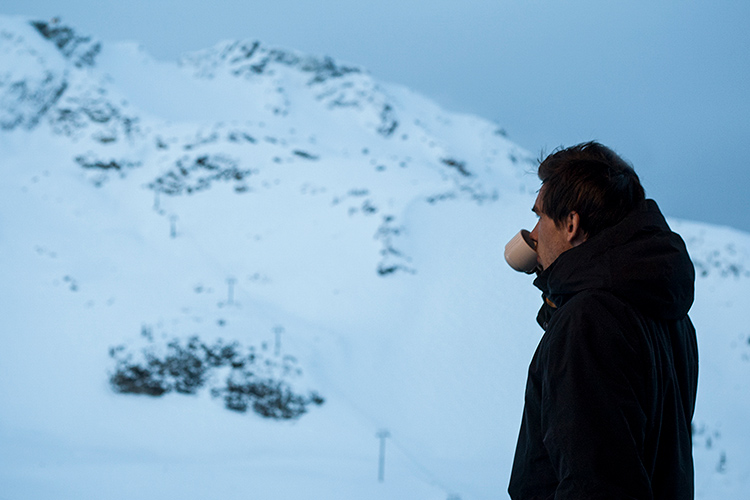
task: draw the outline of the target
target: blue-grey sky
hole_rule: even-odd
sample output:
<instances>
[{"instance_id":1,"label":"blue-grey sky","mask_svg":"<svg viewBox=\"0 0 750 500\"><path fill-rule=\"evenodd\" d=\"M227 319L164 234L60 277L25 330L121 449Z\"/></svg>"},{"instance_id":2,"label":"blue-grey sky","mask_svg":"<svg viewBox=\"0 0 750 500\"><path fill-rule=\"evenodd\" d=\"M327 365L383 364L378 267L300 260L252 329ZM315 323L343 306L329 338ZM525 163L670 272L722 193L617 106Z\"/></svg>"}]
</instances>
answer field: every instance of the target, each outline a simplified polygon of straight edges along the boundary
<instances>
[{"instance_id":1,"label":"blue-grey sky","mask_svg":"<svg viewBox=\"0 0 750 500\"><path fill-rule=\"evenodd\" d=\"M657 199L666 215L726 225L750 231L750 165L742 150L750 135L750 2L742 0L460 0L277 0L260 2L245 0L130 0L121 3L98 0L2 0L0 14L20 14L46 19L57 15L83 33L108 41L137 40L157 59L174 60L185 52L206 48L223 39L256 39L268 45L301 51L365 67L379 80L402 84L433 99L449 110L470 113L498 122L516 143L535 153L594 139L609 145L636 166L649 196Z\"/></svg>"}]
</instances>

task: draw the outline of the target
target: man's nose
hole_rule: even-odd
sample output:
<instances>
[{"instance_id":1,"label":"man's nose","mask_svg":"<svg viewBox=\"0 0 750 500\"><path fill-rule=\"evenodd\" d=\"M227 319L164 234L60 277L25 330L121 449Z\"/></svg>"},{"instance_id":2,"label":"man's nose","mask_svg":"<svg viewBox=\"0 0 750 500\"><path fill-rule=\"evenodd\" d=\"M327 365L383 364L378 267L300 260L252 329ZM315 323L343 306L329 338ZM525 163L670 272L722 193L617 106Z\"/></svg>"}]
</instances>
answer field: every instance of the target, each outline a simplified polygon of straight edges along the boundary
<instances>
[{"instance_id":1,"label":"man's nose","mask_svg":"<svg viewBox=\"0 0 750 500\"><path fill-rule=\"evenodd\" d=\"M538 229L539 223L537 222L533 229L529 234L530 239L535 243L535 246L538 242Z\"/></svg>"}]
</instances>

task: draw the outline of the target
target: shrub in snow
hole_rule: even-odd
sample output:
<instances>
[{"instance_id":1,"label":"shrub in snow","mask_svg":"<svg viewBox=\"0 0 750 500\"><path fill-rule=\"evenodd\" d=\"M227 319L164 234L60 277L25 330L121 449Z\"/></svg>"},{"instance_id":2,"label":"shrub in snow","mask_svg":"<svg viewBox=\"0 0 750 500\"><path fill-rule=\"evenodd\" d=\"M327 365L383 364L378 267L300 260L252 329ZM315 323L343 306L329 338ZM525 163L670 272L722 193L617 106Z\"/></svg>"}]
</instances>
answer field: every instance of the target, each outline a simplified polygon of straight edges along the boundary
<instances>
[{"instance_id":1,"label":"shrub in snow","mask_svg":"<svg viewBox=\"0 0 750 500\"><path fill-rule=\"evenodd\" d=\"M266 418L279 419L294 419L307 412L309 405L322 405L324 400L316 391L308 391L306 396L295 389L291 382L302 375L293 356L271 357L264 356L268 346L262 345L262 353L257 353L255 347L243 348L236 342L225 345L221 339L211 345L201 342L197 335L184 342L174 339L163 346L155 343L149 334L147 346L138 351L130 351L123 345L111 348L110 356L117 362L109 380L114 391L123 394L143 394L151 396L159 396L172 391L184 394L193 394L209 383L221 378L218 374L226 374L225 378L212 386L210 392L214 398L222 397L227 409L244 413L249 409Z\"/></svg>"},{"instance_id":2,"label":"shrub in snow","mask_svg":"<svg viewBox=\"0 0 750 500\"><path fill-rule=\"evenodd\" d=\"M307 412L307 406L312 403L319 405L323 403L323 398L313 391L307 396L296 394L287 382L271 379L262 379L257 377L252 373L236 371L227 379L225 387L212 389L212 395L216 397L223 396L225 403L225 407L235 411L244 412L250 409L267 418L280 419L292 419L298 417Z\"/></svg>"},{"instance_id":3,"label":"shrub in snow","mask_svg":"<svg viewBox=\"0 0 750 500\"><path fill-rule=\"evenodd\" d=\"M153 346L143 350L139 359L135 360L132 353L126 353L123 345L110 350L110 356L118 360L115 371L110 378L110 382L115 390L120 393L144 394L158 396L173 390L180 393L193 394L204 384L208 367L201 355L201 345L197 337L192 337L184 346L176 339L168 343L164 352L160 354Z\"/></svg>"},{"instance_id":4,"label":"shrub in snow","mask_svg":"<svg viewBox=\"0 0 750 500\"><path fill-rule=\"evenodd\" d=\"M145 394L153 396L159 396L168 391L159 375L157 370L150 366L132 365L122 363L110 378L110 383L116 391L122 393Z\"/></svg>"}]
</instances>

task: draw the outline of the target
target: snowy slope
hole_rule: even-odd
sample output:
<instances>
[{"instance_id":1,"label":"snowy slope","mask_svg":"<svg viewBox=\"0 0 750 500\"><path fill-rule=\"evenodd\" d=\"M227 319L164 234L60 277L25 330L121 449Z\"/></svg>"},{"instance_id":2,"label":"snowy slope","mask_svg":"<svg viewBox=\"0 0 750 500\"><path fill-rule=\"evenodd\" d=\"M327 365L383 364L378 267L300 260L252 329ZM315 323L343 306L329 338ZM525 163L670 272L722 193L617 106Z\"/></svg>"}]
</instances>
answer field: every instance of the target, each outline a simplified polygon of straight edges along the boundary
<instances>
[{"instance_id":1,"label":"snowy slope","mask_svg":"<svg viewBox=\"0 0 750 500\"><path fill-rule=\"evenodd\" d=\"M506 139L497 126L479 118L449 113L407 89L379 82L361 68L247 41L227 41L175 63L158 62L132 43L105 46L60 24L31 25L27 19L0 17L0 147L4 182L0 184L0 299L4 315L0 361L0 493L1 498L330 498L479 499L504 498L521 411L526 368L541 333L534 321L539 298L528 277L509 270L502 260L502 245L521 227L534 224L530 209L537 186L532 157ZM674 220L688 244L700 275L692 317L699 332L702 362L695 448L698 498L742 498L750 488L750 436L744 428L750 366L750 334L740 316L742 299L750 289L750 235L727 229ZM109 350L164 349L170 340L194 337L248 345L272 364L291 359L302 374L288 381L299 391L316 390L326 401L296 419L279 421L229 410L207 388L221 385L227 373L217 369L197 394L168 393L160 397L116 394L107 379L116 367ZM385 481L378 482L379 431L387 428Z\"/></svg>"}]
</instances>

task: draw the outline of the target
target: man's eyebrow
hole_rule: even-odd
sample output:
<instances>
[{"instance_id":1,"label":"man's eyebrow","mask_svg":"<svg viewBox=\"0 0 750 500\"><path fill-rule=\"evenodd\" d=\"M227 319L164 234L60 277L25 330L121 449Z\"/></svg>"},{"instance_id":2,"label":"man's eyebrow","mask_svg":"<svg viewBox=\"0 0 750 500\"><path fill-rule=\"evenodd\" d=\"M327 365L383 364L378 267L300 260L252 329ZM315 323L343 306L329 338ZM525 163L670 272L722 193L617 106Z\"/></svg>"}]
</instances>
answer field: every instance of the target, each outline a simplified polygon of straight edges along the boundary
<instances>
[{"instance_id":1,"label":"man's eyebrow","mask_svg":"<svg viewBox=\"0 0 750 500\"><path fill-rule=\"evenodd\" d=\"M531 209L531 211L537 215L540 215L538 210L537 209L536 205L534 205Z\"/></svg>"}]
</instances>

